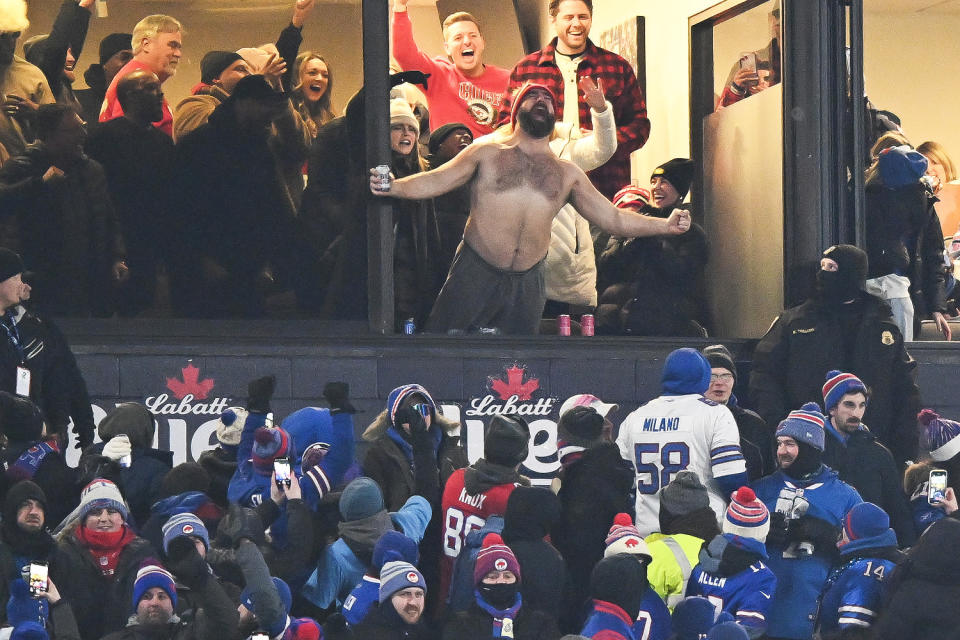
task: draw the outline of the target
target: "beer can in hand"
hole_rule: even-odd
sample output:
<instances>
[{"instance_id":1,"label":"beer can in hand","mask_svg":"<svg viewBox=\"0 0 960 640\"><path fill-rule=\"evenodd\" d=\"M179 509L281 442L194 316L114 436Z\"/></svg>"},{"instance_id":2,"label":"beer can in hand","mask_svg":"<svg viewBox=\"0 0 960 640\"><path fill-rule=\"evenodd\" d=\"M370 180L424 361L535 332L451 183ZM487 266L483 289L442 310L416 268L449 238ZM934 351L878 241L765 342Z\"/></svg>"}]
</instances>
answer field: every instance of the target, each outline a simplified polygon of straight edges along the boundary
<instances>
[{"instance_id":1,"label":"beer can in hand","mask_svg":"<svg viewBox=\"0 0 960 640\"><path fill-rule=\"evenodd\" d=\"M595 320L593 314L583 314L580 319L581 327L581 336L595 336Z\"/></svg>"},{"instance_id":2,"label":"beer can in hand","mask_svg":"<svg viewBox=\"0 0 960 640\"><path fill-rule=\"evenodd\" d=\"M557 316L557 321L558 335L565 336L571 336L571 319L570 315L566 314L562 314Z\"/></svg>"},{"instance_id":3,"label":"beer can in hand","mask_svg":"<svg viewBox=\"0 0 960 640\"><path fill-rule=\"evenodd\" d=\"M389 165L378 165L375 169L379 182L378 190L382 192L389 192L391 188L390 169Z\"/></svg>"}]
</instances>

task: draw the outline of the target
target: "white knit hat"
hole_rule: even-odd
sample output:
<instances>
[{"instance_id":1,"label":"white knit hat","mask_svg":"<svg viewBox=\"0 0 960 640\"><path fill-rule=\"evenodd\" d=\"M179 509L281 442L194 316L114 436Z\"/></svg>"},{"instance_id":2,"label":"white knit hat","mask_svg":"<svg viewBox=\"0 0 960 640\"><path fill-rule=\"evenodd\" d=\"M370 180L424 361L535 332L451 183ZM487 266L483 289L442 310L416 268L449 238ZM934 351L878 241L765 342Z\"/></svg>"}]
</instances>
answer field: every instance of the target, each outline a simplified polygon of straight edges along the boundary
<instances>
[{"instance_id":1,"label":"white knit hat","mask_svg":"<svg viewBox=\"0 0 960 640\"><path fill-rule=\"evenodd\" d=\"M416 130L419 136L419 122L408 102L405 99L397 98L390 101L390 118L391 124L403 123L412 125Z\"/></svg>"}]
</instances>

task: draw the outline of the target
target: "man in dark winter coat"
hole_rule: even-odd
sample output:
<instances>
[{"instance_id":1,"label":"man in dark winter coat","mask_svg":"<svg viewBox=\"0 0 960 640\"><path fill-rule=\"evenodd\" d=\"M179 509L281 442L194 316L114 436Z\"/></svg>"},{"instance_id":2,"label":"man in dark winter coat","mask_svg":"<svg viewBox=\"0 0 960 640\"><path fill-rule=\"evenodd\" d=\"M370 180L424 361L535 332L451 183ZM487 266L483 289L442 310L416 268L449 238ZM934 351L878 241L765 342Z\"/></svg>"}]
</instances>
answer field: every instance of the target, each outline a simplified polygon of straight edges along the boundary
<instances>
[{"instance_id":1,"label":"man in dark winter coat","mask_svg":"<svg viewBox=\"0 0 960 640\"><path fill-rule=\"evenodd\" d=\"M24 265L19 255L0 246L0 389L28 397L41 409L45 419L48 435L56 437L60 446L65 447L68 441L67 426L72 419L78 447L83 448L92 444L94 436L93 416L86 387L74 357L63 335L55 325L26 309L23 303L30 298L31 287L22 280Z\"/></svg>"},{"instance_id":2,"label":"man in dark winter coat","mask_svg":"<svg viewBox=\"0 0 960 640\"><path fill-rule=\"evenodd\" d=\"M21 578L23 566L33 562L45 563L52 568L57 562L57 544L46 528L48 523L46 518L47 500L45 493L39 486L28 480L23 480L13 485L7 492L4 500L2 524L0 524L0 585L0 601L7 603L9 598L11 581ZM0 621L7 624L7 608L3 606L0 610Z\"/></svg>"},{"instance_id":3,"label":"man in dark winter coat","mask_svg":"<svg viewBox=\"0 0 960 640\"><path fill-rule=\"evenodd\" d=\"M700 225L692 223L688 232L681 235L632 238L611 238L598 254L597 286L599 297L597 312L597 329L599 333L651 336L703 336L705 298L704 275L708 252L706 234ZM677 208L690 208L682 203L693 179L693 162L688 159L676 158L657 167L651 177L653 203L647 203L638 195L638 188L630 186L620 190L612 199L617 207L665 219Z\"/></svg>"},{"instance_id":4,"label":"man in dark winter coat","mask_svg":"<svg viewBox=\"0 0 960 640\"><path fill-rule=\"evenodd\" d=\"M168 261L175 266L171 275L172 292L180 297L174 300L178 312L194 316L263 315L266 297L281 275L290 273L290 248L293 244L292 226L296 215L294 204L279 171L279 160L270 138L271 123L285 112L288 103L282 93L275 91L261 75L251 75L239 81L230 97L214 111L207 123L180 141L176 147L173 186L172 222L183 232L183 248Z\"/></svg>"},{"instance_id":5,"label":"man in dark winter coat","mask_svg":"<svg viewBox=\"0 0 960 640\"><path fill-rule=\"evenodd\" d=\"M734 416L740 435L740 446L746 461L748 480L756 480L774 470L773 459L773 447L767 425L758 414L739 405L738 398L733 392L737 379L738 372L731 353L724 345L719 344L706 347L701 351L711 365L711 383L704 395L708 399L726 406Z\"/></svg>"},{"instance_id":6,"label":"man in dark winter coat","mask_svg":"<svg viewBox=\"0 0 960 640\"><path fill-rule=\"evenodd\" d=\"M473 604L467 611L458 613L448 621L443 630L443 640L487 640L492 637L511 637L517 640L554 640L561 636L555 621L543 612L524 605L521 593L522 583L521 568L515 556L499 535L492 533L486 536L481 549L477 556L474 572L475 595Z\"/></svg>"},{"instance_id":7,"label":"man in dark winter coat","mask_svg":"<svg viewBox=\"0 0 960 640\"><path fill-rule=\"evenodd\" d=\"M569 605L565 607L562 628L567 631L578 630L582 622L580 606L586 598L590 575L597 562L603 557L608 529L617 513L634 511L632 492L635 474L629 463L622 459L618 448L605 433L609 415L616 407L588 394L580 394L563 406L558 424L558 454L561 465L558 496L561 503L560 519L551 532L551 539L566 561L570 575L571 589Z\"/></svg>"},{"instance_id":8,"label":"man in dark winter coat","mask_svg":"<svg viewBox=\"0 0 960 640\"><path fill-rule=\"evenodd\" d=\"M522 591L525 606L542 611L554 620L559 621L568 585L566 563L556 548L545 539L559 520L561 506L559 498L547 488L517 487L508 499L502 534L503 540L512 550L521 566L525 567Z\"/></svg>"},{"instance_id":9,"label":"man in dark winter coat","mask_svg":"<svg viewBox=\"0 0 960 640\"><path fill-rule=\"evenodd\" d=\"M44 500L44 514L52 523L58 523L71 512L79 500L79 492L76 486L75 473L67 464L57 447L42 439L44 434L44 423L38 407L28 399L0 391L0 423L3 433L7 438L7 446L2 455L7 482L12 483L32 479L52 500Z\"/></svg>"},{"instance_id":10,"label":"man in dark winter coat","mask_svg":"<svg viewBox=\"0 0 960 640\"><path fill-rule=\"evenodd\" d=\"M855 374L873 391L873 399L863 417L878 440L890 449L898 465L915 457L917 450L916 416L920 401L915 378L915 362L906 351L901 334L891 317L889 307L877 298L863 291L868 268L866 253L851 245L836 245L824 251L818 278L818 293L804 303L782 312L756 347L750 383L750 395L758 412L768 425L779 424L791 408L822 399L820 381L828 371L835 369Z\"/></svg>"},{"instance_id":11,"label":"man in dark winter coat","mask_svg":"<svg viewBox=\"0 0 960 640\"><path fill-rule=\"evenodd\" d=\"M248 411L241 407L230 407L221 414L216 427L216 437L219 444L217 448L203 452L197 461L207 472L210 478L210 487L208 493L213 500L220 506L224 508L228 506L227 492L230 481L238 467L237 452Z\"/></svg>"},{"instance_id":12,"label":"man in dark winter coat","mask_svg":"<svg viewBox=\"0 0 960 640\"><path fill-rule=\"evenodd\" d=\"M413 495L420 495L427 499L432 509L431 521L424 535L424 549L435 549L441 546L442 519L441 514L441 493L446 482L456 469L467 467L469 462L457 436L452 433L460 424L443 416L429 392L419 384L409 384L394 388L387 397L387 407L362 434L365 440L374 440L363 461L364 473L375 480L383 490L387 510L398 510ZM418 566L430 583L439 584L439 555L428 552ZM437 590L429 599L428 607L432 612L442 594Z\"/></svg>"},{"instance_id":13,"label":"man in dark winter coat","mask_svg":"<svg viewBox=\"0 0 960 640\"><path fill-rule=\"evenodd\" d=\"M960 637L960 609L949 604L960 601L960 522L953 518L946 518L932 525L921 537L895 572L888 586L889 599L875 626L874 637L880 640L898 640L904 638L915 640L955 640Z\"/></svg>"},{"instance_id":14,"label":"man in dark winter coat","mask_svg":"<svg viewBox=\"0 0 960 640\"><path fill-rule=\"evenodd\" d=\"M353 629L353 638L365 640L428 640L437 636L425 622L423 618L425 598L427 584L422 575L413 565L399 560L385 563L380 573L379 604L372 608L364 620Z\"/></svg>"},{"instance_id":15,"label":"man in dark winter coat","mask_svg":"<svg viewBox=\"0 0 960 640\"><path fill-rule=\"evenodd\" d=\"M388 396L386 409L377 416L363 434L363 440L372 441L363 462L364 474L374 479L383 489L386 506L390 510L399 509L412 494L423 495L438 511L441 489L454 471L469 465L466 453L460 445L458 436L451 434L460 424L443 417L430 393L419 384L407 384L393 389Z\"/></svg>"},{"instance_id":16,"label":"man in dark winter coat","mask_svg":"<svg viewBox=\"0 0 960 640\"><path fill-rule=\"evenodd\" d=\"M118 297L117 304L119 315L131 316L148 309L154 302L157 284L158 267L171 238L166 215L174 151L174 146L170 137L153 127L152 122L162 119L162 93L158 77L153 72L138 70L125 76L117 85L117 97L124 110L123 116L101 124L94 128L85 145L86 152L102 165L106 176L108 189L123 229L128 253L127 260L131 275Z\"/></svg>"},{"instance_id":17,"label":"man in dark winter coat","mask_svg":"<svg viewBox=\"0 0 960 640\"><path fill-rule=\"evenodd\" d=\"M74 94L72 87L75 77L74 70L77 59L80 55L84 45L94 0L81 0L77 2L63 2L49 34L34 35L23 43L24 58L43 72L46 78L57 103L69 106L79 113L81 106Z\"/></svg>"},{"instance_id":18,"label":"man in dark winter coat","mask_svg":"<svg viewBox=\"0 0 960 640\"><path fill-rule=\"evenodd\" d=\"M74 93L82 108L81 115L86 122L91 123L97 122L107 89L117 72L133 58L132 43L132 33L111 33L102 39L99 44L99 63L91 64L84 73L84 79L88 88L78 90Z\"/></svg>"},{"instance_id":19,"label":"man in dark winter coat","mask_svg":"<svg viewBox=\"0 0 960 640\"><path fill-rule=\"evenodd\" d=\"M160 566L153 564L146 564L138 571L133 590L133 603L134 612L125 628L104 636L112 640L207 640L213 638L229 629L236 629L238 624L238 612L214 577L204 572L197 573L195 581L202 605L195 618L187 622L174 613L177 602L177 592L172 575ZM191 545L179 563L203 561Z\"/></svg>"},{"instance_id":20,"label":"man in dark winter coat","mask_svg":"<svg viewBox=\"0 0 960 640\"><path fill-rule=\"evenodd\" d=\"M12 246L20 246L27 262L36 273L32 286L39 310L59 315L108 316L112 311L112 297L115 284L124 280L128 272L124 261L126 253L117 216L110 197L102 166L82 153L86 132L83 121L67 105L43 105L37 112L35 119L39 142L31 145L22 154L7 161L0 170L0 211L16 218L19 237Z\"/></svg>"},{"instance_id":21,"label":"man in dark winter coat","mask_svg":"<svg viewBox=\"0 0 960 640\"><path fill-rule=\"evenodd\" d=\"M840 479L854 487L865 501L879 505L889 516L901 547L911 547L916 538L911 510L902 486L902 476L889 450L878 442L868 427L861 421L872 395L861 380L852 374L834 370L827 373L823 391L824 406L827 415L824 463L839 473Z\"/></svg>"}]
</instances>

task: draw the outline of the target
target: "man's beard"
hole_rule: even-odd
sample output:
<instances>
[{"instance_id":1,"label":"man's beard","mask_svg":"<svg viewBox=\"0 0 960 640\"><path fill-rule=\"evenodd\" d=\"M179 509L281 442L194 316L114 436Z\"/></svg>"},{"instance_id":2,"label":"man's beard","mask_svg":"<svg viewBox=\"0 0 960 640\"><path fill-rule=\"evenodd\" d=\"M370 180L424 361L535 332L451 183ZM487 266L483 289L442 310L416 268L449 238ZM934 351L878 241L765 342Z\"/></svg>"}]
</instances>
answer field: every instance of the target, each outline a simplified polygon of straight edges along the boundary
<instances>
[{"instance_id":1,"label":"man's beard","mask_svg":"<svg viewBox=\"0 0 960 640\"><path fill-rule=\"evenodd\" d=\"M554 129L556 117L548 112L541 118L534 118L531 111L521 111L518 115L517 119L519 127L529 135L535 138L544 138L550 135Z\"/></svg>"}]
</instances>

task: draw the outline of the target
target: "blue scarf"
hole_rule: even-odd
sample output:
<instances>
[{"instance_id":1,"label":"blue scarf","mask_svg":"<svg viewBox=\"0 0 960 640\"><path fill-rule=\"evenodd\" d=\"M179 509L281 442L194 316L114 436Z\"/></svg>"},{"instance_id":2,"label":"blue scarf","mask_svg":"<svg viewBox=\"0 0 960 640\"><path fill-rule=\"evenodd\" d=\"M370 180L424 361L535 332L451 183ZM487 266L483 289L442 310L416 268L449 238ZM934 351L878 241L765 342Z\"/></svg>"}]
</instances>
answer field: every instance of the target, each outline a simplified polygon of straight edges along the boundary
<instances>
[{"instance_id":1,"label":"blue scarf","mask_svg":"<svg viewBox=\"0 0 960 640\"><path fill-rule=\"evenodd\" d=\"M497 609L485 601L482 597L478 590L474 590L475 600L479 607L485 611L493 617L493 625L492 638L514 638L514 619L522 604L522 597L520 593L517 593L516 600L513 606L508 609L503 610Z\"/></svg>"}]
</instances>

